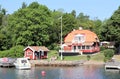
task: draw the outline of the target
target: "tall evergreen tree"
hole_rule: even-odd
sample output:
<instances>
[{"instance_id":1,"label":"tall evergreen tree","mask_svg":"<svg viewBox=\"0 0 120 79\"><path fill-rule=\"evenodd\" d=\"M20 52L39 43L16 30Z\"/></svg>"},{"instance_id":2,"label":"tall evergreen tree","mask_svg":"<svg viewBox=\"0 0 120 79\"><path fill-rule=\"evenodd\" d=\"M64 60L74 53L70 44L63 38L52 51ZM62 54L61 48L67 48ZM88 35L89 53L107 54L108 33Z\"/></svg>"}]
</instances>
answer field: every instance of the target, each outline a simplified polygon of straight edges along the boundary
<instances>
[{"instance_id":1,"label":"tall evergreen tree","mask_svg":"<svg viewBox=\"0 0 120 79\"><path fill-rule=\"evenodd\" d=\"M22 4L22 9L27 7L27 5L24 1Z\"/></svg>"}]
</instances>

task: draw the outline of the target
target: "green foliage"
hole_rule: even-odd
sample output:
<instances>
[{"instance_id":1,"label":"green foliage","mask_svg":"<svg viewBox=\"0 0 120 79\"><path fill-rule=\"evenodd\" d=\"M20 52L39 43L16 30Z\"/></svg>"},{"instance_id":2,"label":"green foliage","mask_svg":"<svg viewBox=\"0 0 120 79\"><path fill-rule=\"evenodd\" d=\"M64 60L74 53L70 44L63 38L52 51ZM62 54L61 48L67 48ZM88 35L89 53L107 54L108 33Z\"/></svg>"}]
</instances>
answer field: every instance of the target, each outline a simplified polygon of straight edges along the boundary
<instances>
[{"instance_id":1,"label":"green foliage","mask_svg":"<svg viewBox=\"0 0 120 79\"><path fill-rule=\"evenodd\" d=\"M108 49L101 51L104 52L105 60L104 58L105 61L110 60L113 56L115 52L113 49Z\"/></svg>"},{"instance_id":2,"label":"green foliage","mask_svg":"<svg viewBox=\"0 0 120 79\"><path fill-rule=\"evenodd\" d=\"M115 41L116 43L117 48L120 43L120 39L119 41L120 37L120 8L119 6L118 10L116 10L110 18L106 21L104 25L104 29L101 34L102 34L102 35L106 40L111 41Z\"/></svg>"},{"instance_id":3,"label":"green foliage","mask_svg":"<svg viewBox=\"0 0 120 79\"><path fill-rule=\"evenodd\" d=\"M88 61L92 58L91 57L90 55L87 55L87 59Z\"/></svg>"},{"instance_id":4,"label":"green foliage","mask_svg":"<svg viewBox=\"0 0 120 79\"><path fill-rule=\"evenodd\" d=\"M0 50L0 55L1 59L3 57L11 57L15 58L22 57L24 56L24 52L23 51L24 47L20 45L17 46L13 47L9 50L1 51Z\"/></svg>"},{"instance_id":5,"label":"green foliage","mask_svg":"<svg viewBox=\"0 0 120 79\"><path fill-rule=\"evenodd\" d=\"M84 15L84 13L80 13L77 17L76 15L76 11L74 10L73 9L71 13L64 13L64 11L63 10L53 11L49 10L45 5L42 5L37 2L33 2L29 5L27 6L24 1L22 4L22 7L17 10L19 11L16 11L12 14L7 16L3 16L5 17L0 20L4 19L2 23L1 21L2 25L0 31L0 35L3 35L4 37L5 38L1 37L0 39L1 45L0 44L0 49L3 50L9 49L14 46L19 45L27 46L30 45L35 45L33 46L39 45L37 46L43 45L48 47L51 49L53 49L58 50L59 46L57 46L60 42L61 23L61 21L60 19L57 19L62 16L62 23L63 33L62 38L64 38L68 33L74 29L78 29L81 26L86 29L93 29L94 26L95 28L94 21L90 20L88 15ZM2 14L5 14L5 10L1 10L3 11ZM96 25L98 24L100 23L96 23Z\"/></svg>"},{"instance_id":6,"label":"green foliage","mask_svg":"<svg viewBox=\"0 0 120 79\"><path fill-rule=\"evenodd\" d=\"M96 18L97 19L91 20L89 17L91 16L86 15L83 13L79 13L78 17L77 15L76 17L76 11L74 10L73 9L71 13L64 13L64 11L59 11L61 10L56 11L52 11L47 7L44 5L42 5L37 2L33 2L29 5L27 6L23 1L22 7L20 8L12 14L8 15L6 15L6 11L4 8L0 8L0 50L6 50L6 51L3 52L8 52L7 50L6 49L10 49L10 51L9 52L13 52L15 50L11 49L9 48L11 48L18 45L26 46L31 45L35 46L39 46L43 45L48 47L51 49L53 49L58 50L59 48L60 41L61 23L60 19L57 19L62 16L62 23L63 33L62 37L64 38L68 33L74 29L78 29L79 27L83 27L83 29L89 29L96 33L100 39L100 41L104 40L109 41L114 41L117 43L115 44L120 44L120 18L120 7L117 9L109 19L102 22L102 21ZM2 52L3 56L6 56L7 54ZM16 54L16 56L21 56L21 54ZM13 53L9 54L8 55L12 56ZM105 49L101 47L101 50Z\"/></svg>"},{"instance_id":7,"label":"green foliage","mask_svg":"<svg viewBox=\"0 0 120 79\"><path fill-rule=\"evenodd\" d=\"M90 20L88 15L84 15L84 13L80 13L77 17L77 26L79 27L83 27L85 29L93 29L95 26L94 21Z\"/></svg>"},{"instance_id":8,"label":"green foliage","mask_svg":"<svg viewBox=\"0 0 120 79\"><path fill-rule=\"evenodd\" d=\"M58 44L54 43L50 45L49 48L50 49L52 49L57 51L61 48L60 47Z\"/></svg>"},{"instance_id":9,"label":"green foliage","mask_svg":"<svg viewBox=\"0 0 120 79\"><path fill-rule=\"evenodd\" d=\"M0 7L0 26L2 25L4 14L5 16L7 11L5 10L7 9L1 8L1 4Z\"/></svg>"},{"instance_id":10,"label":"green foliage","mask_svg":"<svg viewBox=\"0 0 120 79\"><path fill-rule=\"evenodd\" d=\"M114 54L114 50L112 49L108 49L104 50L104 56L107 57L112 57Z\"/></svg>"},{"instance_id":11,"label":"green foliage","mask_svg":"<svg viewBox=\"0 0 120 79\"><path fill-rule=\"evenodd\" d=\"M27 5L24 1L22 4L22 9L27 7Z\"/></svg>"},{"instance_id":12,"label":"green foliage","mask_svg":"<svg viewBox=\"0 0 120 79\"><path fill-rule=\"evenodd\" d=\"M70 32L74 29L76 28L76 23L77 23L75 18L74 15L70 14L72 13L68 14L70 13L65 13L63 16L63 26L62 24L63 30L63 37L64 37Z\"/></svg>"},{"instance_id":13,"label":"green foliage","mask_svg":"<svg viewBox=\"0 0 120 79\"><path fill-rule=\"evenodd\" d=\"M101 52L94 55L91 55L91 56L90 60L100 61L104 61L105 57L104 58L104 53Z\"/></svg>"},{"instance_id":14,"label":"green foliage","mask_svg":"<svg viewBox=\"0 0 120 79\"><path fill-rule=\"evenodd\" d=\"M49 41L49 36L48 29L50 28L52 20L51 16L51 12L50 11L46 6L38 4L37 2L32 2L34 3L31 3L28 7L19 9L19 10L15 12L9 17L8 22L9 27L7 28L7 31L10 31L6 33L12 34L11 36L12 38L10 42L14 45L12 46L17 45L21 45L25 46L30 45L45 45L46 47L47 43L45 43Z\"/></svg>"},{"instance_id":15,"label":"green foliage","mask_svg":"<svg viewBox=\"0 0 120 79\"><path fill-rule=\"evenodd\" d=\"M100 48L101 52L102 51L106 50L106 47L102 46Z\"/></svg>"}]
</instances>

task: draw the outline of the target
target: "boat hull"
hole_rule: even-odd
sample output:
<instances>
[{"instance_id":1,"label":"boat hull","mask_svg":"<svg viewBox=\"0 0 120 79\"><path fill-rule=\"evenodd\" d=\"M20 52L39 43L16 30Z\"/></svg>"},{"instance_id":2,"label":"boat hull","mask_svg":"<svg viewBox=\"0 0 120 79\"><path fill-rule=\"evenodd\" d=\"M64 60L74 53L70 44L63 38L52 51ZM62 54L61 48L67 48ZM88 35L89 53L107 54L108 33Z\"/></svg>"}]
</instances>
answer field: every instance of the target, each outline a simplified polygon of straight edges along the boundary
<instances>
[{"instance_id":1,"label":"boat hull","mask_svg":"<svg viewBox=\"0 0 120 79\"><path fill-rule=\"evenodd\" d=\"M15 66L17 70L18 69L24 70L27 69L31 69L31 66L26 66L28 67L22 66Z\"/></svg>"}]
</instances>

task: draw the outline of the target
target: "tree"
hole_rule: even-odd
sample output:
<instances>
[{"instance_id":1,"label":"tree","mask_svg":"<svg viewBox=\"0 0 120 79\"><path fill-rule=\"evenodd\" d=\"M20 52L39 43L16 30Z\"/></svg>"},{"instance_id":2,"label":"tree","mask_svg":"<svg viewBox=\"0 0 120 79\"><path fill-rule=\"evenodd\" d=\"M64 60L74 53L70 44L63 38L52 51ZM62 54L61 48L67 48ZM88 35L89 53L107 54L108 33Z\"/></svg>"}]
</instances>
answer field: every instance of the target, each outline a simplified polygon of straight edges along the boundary
<instances>
[{"instance_id":1,"label":"tree","mask_svg":"<svg viewBox=\"0 0 120 79\"><path fill-rule=\"evenodd\" d=\"M50 40L49 43L55 43L56 43L56 44L60 42L60 29L61 25L60 22L61 22L59 18L63 15L63 13L59 11L55 11L55 9L52 13L53 23L51 27L49 29ZM53 42L53 41L54 41L55 42Z\"/></svg>"},{"instance_id":2,"label":"tree","mask_svg":"<svg viewBox=\"0 0 120 79\"><path fill-rule=\"evenodd\" d=\"M3 15L6 15L6 11L7 13L6 9L2 8L1 12L2 12Z\"/></svg>"},{"instance_id":3,"label":"tree","mask_svg":"<svg viewBox=\"0 0 120 79\"><path fill-rule=\"evenodd\" d=\"M15 46L11 48L9 49L11 50L0 51L0 55L1 59L3 57L11 57L16 58L25 56L24 55L23 51L24 47L25 46L18 45L16 46Z\"/></svg>"},{"instance_id":4,"label":"tree","mask_svg":"<svg viewBox=\"0 0 120 79\"><path fill-rule=\"evenodd\" d=\"M75 17L76 17L76 11L74 10L72 10L71 14Z\"/></svg>"},{"instance_id":5,"label":"tree","mask_svg":"<svg viewBox=\"0 0 120 79\"><path fill-rule=\"evenodd\" d=\"M62 18L63 22L63 37L65 37L68 33L72 31L72 30L77 28L76 24L77 22L75 17L73 17L75 16L70 13L65 13L63 16L63 20Z\"/></svg>"},{"instance_id":6,"label":"tree","mask_svg":"<svg viewBox=\"0 0 120 79\"><path fill-rule=\"evenodd\" d=\"M103 36L106 37L106 40L111 41L115 41L116 42L116 46L117 48L120 43L120 39L119 41L120 37L120 8L119 6L118 10L115 11L111 17L107 20L105 25L104 26L105 29L102 33Z\"/></svg>"},{"instance_id":7,"label":"tree","mask_svg":"<svg viewBox=\"0 0 120 79\"><path fill-rule=\"evenodd\" d=\"M84 13L80 13L77 17L77 26L79 27L83 27L83 29L90 29L94 28L94 22L91 20L90 20L88 15L84 15Z\"/></svg>"},{"instance_id":8,"label":"tree","mask_svg":"<svg viewBox=\"0 0 120 79\"><path fill-rule=\"evenodd\" d=\"M103 26L102 28L102 21L98 19L94 19L96 20L93 20L94 26L92 29L92 31L94 31L96 33L100 40L104 39L103 38L101 34L101 33L104 28Z\"/></svg>"},{"instance_id":9,"label":"tree","mask_svg":"<svg viewBox=\"0 0 120 79\"><path fill-rule=\"evenodd\" d=\"M24 1L22 4L22 9L26 8L27 6L27 5Z\"/></svg>"},{"instance_id":10,"label":"tree","mask_svg":"<svg viewBox=\"0 0 120 79\"><path fill-rule=\"evenodd\" d=\"M11 41L9 42L11 42L13 46L20 45L26 46L29 45L47 45L47 43L50 39L49 38L49 33L48 33L50 26L51 28L52 23L51 12L46 6L38 4L37 2L32 2L34 3L31 3L28 7L19 9L19 10L15 12L11 15L9 16L8 25L9 25L7 29L10 36L10 33L12 38Z\"/></svg>"}]
</instances>

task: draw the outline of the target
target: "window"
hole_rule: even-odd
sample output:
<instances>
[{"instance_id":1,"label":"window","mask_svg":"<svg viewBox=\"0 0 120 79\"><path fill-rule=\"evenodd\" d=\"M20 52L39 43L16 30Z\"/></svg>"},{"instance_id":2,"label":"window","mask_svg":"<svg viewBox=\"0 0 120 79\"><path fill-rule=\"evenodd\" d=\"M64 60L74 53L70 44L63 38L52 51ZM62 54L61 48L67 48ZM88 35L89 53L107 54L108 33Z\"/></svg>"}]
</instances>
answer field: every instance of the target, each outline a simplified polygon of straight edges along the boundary
<instances>
[{"instance_id":1,"label":"window","mask_svg":"<svg viewBox=\"0 0 120 79\"><path fill-rule=\"evenodd\" d=\"M44 56L44 52L43 51L39 51L41 52L41 56Z\"/></svg>"},{"instance_id":2,"label":"window","mask_svg":"<svg viewBox=\"0 0 120 79\"><path fill-rule=\"evenodd\" d=\"M76 50L76 46L74 46L74 50Z\"/></svg>"},{"instance_id":3,"label":"window","mask_svg":"<svg viewBox=\"0 0 120 79\"><path fill-rule=\"evenodd\" d=\"M21 60L21 63L27 63L27 61L25 60Z\"/></svg>"},{"instance_id":4,"label":"window","mask_svg":"<svg viewBox=\"0 0 120 79\"><path fill-rule=\"evenodd\" d=\"M85 46L82 46L82 49L85 49Z\"/></svg>"},{"instance_id":5,"label":"window","mask_svg":"<svg viewBox=\"0 0 120 79\"><path fill-rule=\"evenodd\" d=\"M78 49L81 49L81 46L78 46Z\"/></svg>"},{"instance_id":6,"label":"window","mask_svg":"<svg viewBox=\"0 0 120 79\"><path fill-rule=\"evenodd\" d=\"M90 46L86 46L86 49L90 49Z\"/></svg>"},{"instance_id":7,"label":"window","mask_svg":"<svg viewBox=\"0 0 120 79\"><path fill-rule=\"evenodd\" d=\"M75 34L74 41L75 42L84 42L85 40L85 36L81 34L77 34L76 36Z\"/></svg>"}]
</instances>

